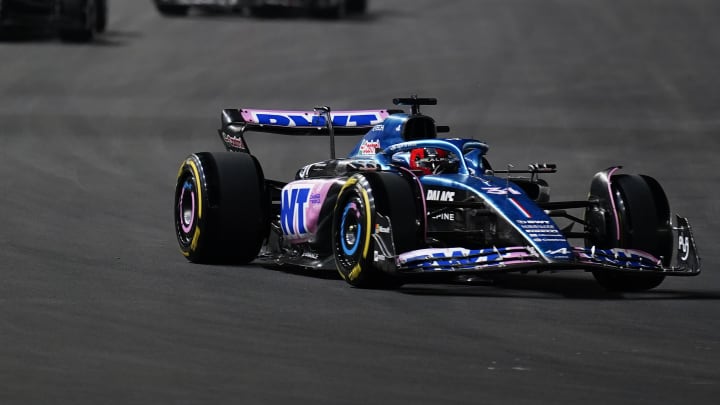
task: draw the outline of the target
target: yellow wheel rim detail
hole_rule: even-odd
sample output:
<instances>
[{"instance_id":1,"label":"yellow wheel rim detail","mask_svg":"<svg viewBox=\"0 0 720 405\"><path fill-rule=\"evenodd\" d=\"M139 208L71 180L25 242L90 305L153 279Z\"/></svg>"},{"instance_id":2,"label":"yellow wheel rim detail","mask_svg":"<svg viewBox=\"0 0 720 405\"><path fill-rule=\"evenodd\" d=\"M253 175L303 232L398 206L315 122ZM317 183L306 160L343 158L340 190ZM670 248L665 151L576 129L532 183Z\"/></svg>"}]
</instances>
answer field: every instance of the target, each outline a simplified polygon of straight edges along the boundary
<instances>
[{"instance_id":1,"label":"yellow wheel rim detail","mask_svg":"<svg viewBox=\"0 0 720 405\"><path fill-rule=\"evenodd\" d=\"M361 187L360 192L365 206L366 230L365 240L362 252L362 259L366 259L369 251L371 235L371 225L372 221L369 197L365 189ZM347 276L347 279L353 281L357 279L362 272L362 267L360 263L357 263L352 269ZM352 177L345 182L338 195L342 195L346 189L358 183L358 177ZM342 271L340 273L342 277L346 278ZM341 201L340 197L337 201Z\"/></svg>"},{"instance_id":2,"label":"yellow wheel rim detail","mask_svg":"<svg viewBox=\"0 0 720 405\"><path fill-rule=\"evenodd\" d=\"M187 162L191 168L195 176L196 186L197 191L198 195L198 218L202 218L202 191L199 183L200 181L199 171L194 161L189 158Z\"/></svg>"}]
</instances>

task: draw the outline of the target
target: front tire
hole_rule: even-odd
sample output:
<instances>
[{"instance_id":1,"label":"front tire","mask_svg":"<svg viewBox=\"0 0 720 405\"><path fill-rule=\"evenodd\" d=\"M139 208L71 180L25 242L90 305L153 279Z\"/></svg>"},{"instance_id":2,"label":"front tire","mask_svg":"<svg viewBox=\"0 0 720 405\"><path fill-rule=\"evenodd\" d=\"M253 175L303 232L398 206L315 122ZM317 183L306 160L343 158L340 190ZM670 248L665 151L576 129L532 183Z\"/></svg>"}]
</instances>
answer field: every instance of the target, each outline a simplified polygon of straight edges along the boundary
<instances>
[{"instance_id":1,"label":"front tire","mask_svg":"<svg viewBox=\"0 0 720 405\"><path fill-rule=\"evenodd\" d=\"M378 250L374 236L375 232L388 232L378 225L379 215L389 218L395 255L414 249L419 245L419 228L413 188L407 180L395 173L371 173L355 175L348 179L338 195L333 217L332 245L337 268L342 278L351 285L362 288L397 288L403 283L401 279L383 270L375 261Z\"/></svg>"},{"instance_id":2,"label":"front tire","mask_svg":"<svg viewBox=\"0 0 720 405\"><path fill-rule=\"evenodd\" d=\"M622 248L642 250L662 259L663 265L668 265L671 259L673 246L669 207L666 195L657 181L649 176L635 175L615 175L610 178L610 197L614 201L617 218L612 215L600 217L594 212L588 211L586 217L596 230L605 227L600 231L591 232L591 237L586 243L587 247L594 246L601 248ZM605 288L612 291L645 291L659 286L664 280L664 275L655 273L643 274L618 271L594 271L593 276ZM603 212L613 212L612 205L603 206ZM606 218L602 222L594 218ZM620 229L615 226L616 222Z\"/></svg>"},{"instance_id":3,"label":"front tire","mask_svg":"<svg viewBox=\"0 0 720 405\"><path fill-rule=\"evenodd\" d=\"M174 210L176 236L182 253L188 260L198 263L212 263L245 264L253 260L258 254L269 227L268 214L268 204L264 187L264 178L261 167L254 157L244 153L225 152L223 153L199 153L191 155L184 161L179 169L176 188Z\"/></svg>"}]
</instances>

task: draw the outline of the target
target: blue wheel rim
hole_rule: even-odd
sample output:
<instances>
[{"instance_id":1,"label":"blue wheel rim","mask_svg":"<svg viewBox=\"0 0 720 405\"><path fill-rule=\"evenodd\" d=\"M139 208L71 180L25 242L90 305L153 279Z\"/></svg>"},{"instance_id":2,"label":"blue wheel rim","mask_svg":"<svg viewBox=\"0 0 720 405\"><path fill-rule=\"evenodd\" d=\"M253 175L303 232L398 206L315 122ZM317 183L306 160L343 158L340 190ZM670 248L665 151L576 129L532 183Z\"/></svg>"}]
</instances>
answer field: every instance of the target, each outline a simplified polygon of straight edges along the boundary
<instances>
[{"instance_id":1,"label":"blue wheel rim","mask_svg":"<svg viewBox=\"0 0 720 405\"><path fill-rule=\"evenodd\" d=\"M342 215L340 239L343 252L346 256L353 256L357 252L359 244L359 236L362 235L362 228L360 223L357 219L357 211L355 207L355 203L351 202L346 205ZM354 231L351 229L352 225L356 226ZM349 216L354 214L354 218Z\"/></svg>"}]
</instances>

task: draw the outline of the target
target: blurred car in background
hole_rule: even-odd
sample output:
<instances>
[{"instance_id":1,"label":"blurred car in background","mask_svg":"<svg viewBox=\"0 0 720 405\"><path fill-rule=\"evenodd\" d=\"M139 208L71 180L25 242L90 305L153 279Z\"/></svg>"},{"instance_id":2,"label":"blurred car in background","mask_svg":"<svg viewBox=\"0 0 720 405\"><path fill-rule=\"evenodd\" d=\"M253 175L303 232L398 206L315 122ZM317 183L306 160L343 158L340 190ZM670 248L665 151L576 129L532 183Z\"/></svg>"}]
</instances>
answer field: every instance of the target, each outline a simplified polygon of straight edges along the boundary
<instances>
[{"instance_id":1,"label":"blurred car in background","mask_svg":"<svg viewBox=\"0 0 720 405\"><path fill-rule=\"evenodd\" d=\"M105 31L108 19L108 9L107 0L0 0L0 27L6 29L28 29L57 30L62 40L77 42L86 42L92 40L97 34Z\"/></svg>"},{"instance_id":2,"label":"blurred car in background","mask_svg":"<svg viewBox=\"0 0 720 405\"><path fill-rule=\"evenodd\" d=\"M367 0L153 0L159 12L166 16L186 16L191 8L200 8L212 11L223 11L245 13L250 15L271 16L284 11L295 11L308 12L314 15L341 18L349 14L363 14L367 8Z\"/></svg>"}]
</instances>

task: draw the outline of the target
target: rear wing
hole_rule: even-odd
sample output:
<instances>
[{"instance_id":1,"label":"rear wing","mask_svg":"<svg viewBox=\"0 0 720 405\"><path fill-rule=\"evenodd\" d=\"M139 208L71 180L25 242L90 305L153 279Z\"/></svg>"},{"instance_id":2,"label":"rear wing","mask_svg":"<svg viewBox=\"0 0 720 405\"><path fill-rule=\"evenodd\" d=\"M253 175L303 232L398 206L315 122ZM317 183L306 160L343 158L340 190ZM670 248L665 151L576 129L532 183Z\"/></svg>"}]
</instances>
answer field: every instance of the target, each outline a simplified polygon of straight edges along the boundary
<instances>
[{"instance_id":1,"label":"rear wing","mask_svg":"<svg viewBox=\"0 0 720 405\"><path fill-rule=\"evenodd\" d=\"M334 135L364 135L376 125L383 123L388 116L394 113L403 112L399 110L367 110L331 111L329 107L317 107L312 111L297 111L246 109L226 109L222 111L221 120L222 127L217 131L228 151L250 152L243 135L248 131L290 135L312 136L317 135L330 135L332 156L334 159Z\"/></svg>"}]
</instances>

